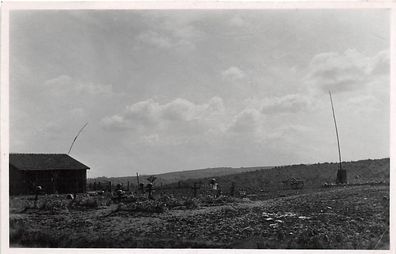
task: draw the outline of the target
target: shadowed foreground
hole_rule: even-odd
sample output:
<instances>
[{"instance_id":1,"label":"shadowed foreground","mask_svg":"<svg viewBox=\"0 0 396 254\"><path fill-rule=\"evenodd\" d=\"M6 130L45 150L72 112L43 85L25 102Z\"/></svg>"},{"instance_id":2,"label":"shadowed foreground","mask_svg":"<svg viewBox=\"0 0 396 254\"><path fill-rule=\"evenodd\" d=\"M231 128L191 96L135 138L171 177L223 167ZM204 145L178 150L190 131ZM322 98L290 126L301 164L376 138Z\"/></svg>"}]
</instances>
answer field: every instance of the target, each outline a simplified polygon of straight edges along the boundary
<instances>
[{"instance_id":1,"label":"shadowed foreground","mask_svg":"<svg viewBox=\"0 0 396 254\"><path fill-rule=\"evenodd\" d=\"M23 209L23 204L28 203L27 198L10 198L10 243L12 247L50 247L73 248L259 248L326 249L389 249L389 186L356 186L322 190L309 193L258 201L236 199L215 205L182 206L171 209L159 209L151 211L138 210L135 203L97 205L56 209Z\"/></svg>"}]
</instances>

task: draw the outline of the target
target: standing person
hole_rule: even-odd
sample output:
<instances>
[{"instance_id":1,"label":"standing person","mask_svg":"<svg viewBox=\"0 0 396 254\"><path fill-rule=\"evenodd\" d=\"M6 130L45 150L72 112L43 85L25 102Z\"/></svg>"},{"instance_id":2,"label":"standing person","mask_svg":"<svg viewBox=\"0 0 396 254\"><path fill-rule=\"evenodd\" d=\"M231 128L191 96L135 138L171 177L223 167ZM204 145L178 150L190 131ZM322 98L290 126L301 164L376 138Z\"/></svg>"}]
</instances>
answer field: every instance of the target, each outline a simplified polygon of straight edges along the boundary
<instances>
[{"instance_id":1,"label":"standing person","mask_svg":"<svg viewBox=\"0 0 396 254\"><path fill-rule=\"evenodd\" d=\"M146 189L148 193L148 199L153 199L152 193L153 189L153 185L151 182L146 185Z\"/></svg>"},{"instance_id":2,"label":"standing person","mask_svg":"<svg viewBox=\"0 0 396 254\"><path fill-rule=\"evenodd\" d=\"M211 187L213 192L215 193L215 197L218 197L219 193L219 187L217 182L215 178L213 178L210 182Z\"/></svg>"},{"instance_id":3,"label":"standing person","mask_svg":"<svg viewBox=\"0 0 396 254\"><path fill-rule=\"evenodd\" d=\"M38 195L41 193L42 189L42 187L38 185L35 187L35 192L34 207L37 208L38 208L37 203L38 199Z\"/></svg>"}]
</instances>

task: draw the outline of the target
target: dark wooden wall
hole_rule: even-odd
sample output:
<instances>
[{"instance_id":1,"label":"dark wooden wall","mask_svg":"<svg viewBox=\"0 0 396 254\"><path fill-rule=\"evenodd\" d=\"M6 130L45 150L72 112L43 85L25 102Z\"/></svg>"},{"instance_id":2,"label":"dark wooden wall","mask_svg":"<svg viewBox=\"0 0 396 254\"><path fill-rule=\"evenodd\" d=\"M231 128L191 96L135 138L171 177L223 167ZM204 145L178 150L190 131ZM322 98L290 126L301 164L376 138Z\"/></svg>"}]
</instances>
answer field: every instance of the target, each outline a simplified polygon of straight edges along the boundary
<instances>
[{"instance_id":1,"label":"dark wooden wall","mask_svg":"<svg viewBox=\"0 0 396 254\"><path fill-rule=\"evenodd\" d=\"M34 194L34 186L41 185L43 193L49 193L47 194L57 193L61 194L70 193L82 193L86 192L86 170L46 170L44 171L40 170L22 171L16 169L10 165L10 195L29 194Z\"/></svg>"},{"instance_id":2,"label":"dark wooden wall","mask_svg":"<svg viewBox=\"0 0 396 254\"><path fill-rule=\"evenodd\" d=\"M10 195L28 194L29 192L29 185L26 181L26 176L24 175L24 171L17 170L16 168L11 165L10 164L9 173L9 189Z\"/></svg>"}]
</instances>

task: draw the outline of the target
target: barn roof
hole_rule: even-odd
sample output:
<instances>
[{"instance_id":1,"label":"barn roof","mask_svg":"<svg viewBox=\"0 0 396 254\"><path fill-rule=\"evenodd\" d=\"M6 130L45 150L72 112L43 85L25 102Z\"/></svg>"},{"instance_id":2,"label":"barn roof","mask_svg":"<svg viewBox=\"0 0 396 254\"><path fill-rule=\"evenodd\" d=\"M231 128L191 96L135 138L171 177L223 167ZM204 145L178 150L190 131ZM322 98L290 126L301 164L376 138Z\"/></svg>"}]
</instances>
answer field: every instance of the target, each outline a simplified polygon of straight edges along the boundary
<instances>
[{"instance_id":1,"label":"barn roof","mask_svg":"<svg viewBox=\"0 0 396 254\"><path fill-rule=\"evenodd\" d=\"M85 165L73 158L66 154L31 154L11 153L9 159L9 164L20 170L74 170L89 169L89 167Z\"/></svg>"}]
</instances>

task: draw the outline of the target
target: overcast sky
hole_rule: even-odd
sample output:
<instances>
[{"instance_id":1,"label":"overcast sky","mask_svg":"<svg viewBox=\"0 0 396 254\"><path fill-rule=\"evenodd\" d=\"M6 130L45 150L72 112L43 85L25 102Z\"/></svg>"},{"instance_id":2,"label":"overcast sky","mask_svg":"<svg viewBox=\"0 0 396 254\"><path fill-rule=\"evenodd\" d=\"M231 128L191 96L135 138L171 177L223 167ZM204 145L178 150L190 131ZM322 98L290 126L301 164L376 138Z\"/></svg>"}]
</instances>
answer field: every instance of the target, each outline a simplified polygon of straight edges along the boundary
<instances>
[{"instance_id":1,"label":"overcast sky","mask_svg":"<svg viewBox=\"0 0 396 254\"><path fill-rule=\"evenodd\" d=\"M66 153L76 133L88 121L88 125L77 141L70 155L91 167L88 177L134 175L136 171L143 174L221 166L256 166L337 161L338 156L328 91L332 90L339 130L343 160L353 160L389 157L389 12L384 10L356 11L331 10L179 11L13 11L10 15L10 69L10 96L11 152L50 153Z\"/></svg>"}]
</instances>

